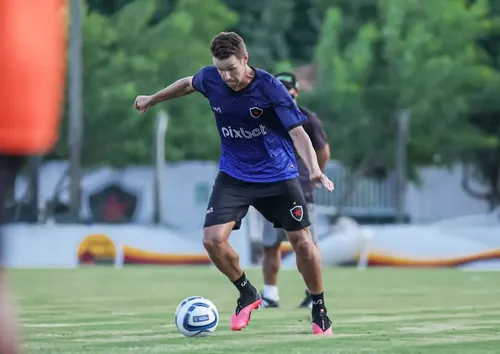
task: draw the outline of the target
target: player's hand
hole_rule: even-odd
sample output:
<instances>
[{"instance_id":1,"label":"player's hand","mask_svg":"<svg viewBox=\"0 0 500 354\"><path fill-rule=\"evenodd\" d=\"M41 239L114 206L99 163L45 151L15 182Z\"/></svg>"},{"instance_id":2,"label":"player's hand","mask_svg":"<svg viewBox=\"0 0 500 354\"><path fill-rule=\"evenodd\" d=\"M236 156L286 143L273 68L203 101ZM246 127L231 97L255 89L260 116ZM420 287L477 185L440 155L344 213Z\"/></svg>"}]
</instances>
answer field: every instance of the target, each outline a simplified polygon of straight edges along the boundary
<instances>
[{"instance_id":1,"label":"player's hand","mask_svg":"<svg viewBox=\"0 0 500 354\"><path fill-rule=\"evenodd\" d=\"M333 191L334 187L334 184L333 183L326 175L321 172L316 172L318 173L312 173L310 176L310 180L314 183L321 183L327 190L332 191Z\"/></svg>"},{"instance_id":2,"label":"player's hand","mask_svg":"<svg viewBox=\"0 0 500 354\"><path fill-rule=\"evenodd\" d=\"M141 113L145 113L149 108L153 106L153 100L152 96L141 95L136 97L135 104L135 109L139 111Z\"/></svg>"}]
</instances>

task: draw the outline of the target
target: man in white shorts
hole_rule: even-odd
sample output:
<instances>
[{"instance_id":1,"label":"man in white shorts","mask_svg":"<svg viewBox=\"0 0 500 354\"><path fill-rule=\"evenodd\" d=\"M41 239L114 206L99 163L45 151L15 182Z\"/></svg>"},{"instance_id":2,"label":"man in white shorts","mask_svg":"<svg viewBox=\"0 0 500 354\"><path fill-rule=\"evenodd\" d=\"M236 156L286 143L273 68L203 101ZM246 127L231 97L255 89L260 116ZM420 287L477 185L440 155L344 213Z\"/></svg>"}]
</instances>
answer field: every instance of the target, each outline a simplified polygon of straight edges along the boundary
<instances>
[{"instance_id":1,"label":"man in white shorts","mask_svg":"<svg viewBox=\"0 0 500 354\"><path fill-rule=\"evenodd\" d=\"M286 240L286 236L283 229L274 229L273 224L262 218L264 222L262 239L263 253L262 264L263 268L264 286L262 293L262 302L261 307L279 307L279 298L277 282L277 276L280 266L281 257L280 246L282 241ZM310 138L317 155L320 168L324 172L325 167L330 155L330 150L325 133L320 120L316 115L303 107L299 106L300 111L309 119L304 125L304 129ZM316 223L314 209L314 186L309 177L309 172L305 164L296 153L299 175L299 179L309 212L309 218L311 222L310 231L315 242L317 241L315 230ZM299 94L299 88L294 74L285 72L274 76L282 82L289 91L292 97L296 100ZM306 296L299 307L310 308L312 305L312 300L309 292L306 288ZM297 214L301 217L301 213Z\"/></svg>"}]
</instances>

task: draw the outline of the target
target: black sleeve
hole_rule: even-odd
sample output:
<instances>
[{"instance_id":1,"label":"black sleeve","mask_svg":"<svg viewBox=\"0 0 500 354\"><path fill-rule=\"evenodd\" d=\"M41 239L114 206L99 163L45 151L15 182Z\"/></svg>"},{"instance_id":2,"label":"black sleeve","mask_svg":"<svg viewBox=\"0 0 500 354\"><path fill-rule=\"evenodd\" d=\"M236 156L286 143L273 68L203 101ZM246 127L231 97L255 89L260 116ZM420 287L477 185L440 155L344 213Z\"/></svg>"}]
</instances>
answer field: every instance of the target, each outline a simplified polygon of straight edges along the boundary
<instances>
[{"instance_id":1,"label":"black sleeve","mask_svg":"<svg viewBox=\"0 0 500 354\"><path fill-rule=\"evenodd\" d=\"M308 119L304 127L306 132L309 136L311 140L313 146L316 151L320 150L328 143L327 140L326 133L325 133L321 122L318 117L314 113L310 112L304 112Z\"/></svg>"}]
</instances>

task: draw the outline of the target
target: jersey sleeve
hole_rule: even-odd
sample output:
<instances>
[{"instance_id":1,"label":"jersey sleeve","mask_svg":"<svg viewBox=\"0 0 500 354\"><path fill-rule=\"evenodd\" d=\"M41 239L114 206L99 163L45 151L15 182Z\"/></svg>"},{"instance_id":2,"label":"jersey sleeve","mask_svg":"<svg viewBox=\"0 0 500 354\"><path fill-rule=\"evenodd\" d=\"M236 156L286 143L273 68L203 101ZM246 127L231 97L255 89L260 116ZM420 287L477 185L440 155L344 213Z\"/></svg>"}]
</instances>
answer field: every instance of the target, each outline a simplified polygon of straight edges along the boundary
<instances>
[{"instance_id":1,"label":"jersey sleeve","mask_svg":"<svg viewBox=\"0 0 500 354\"><path fill-rule=\"evenodd\" d=\"M306 124L304 126L305 131L309 136L311 140L313 147L317 151L323 148L327 143L326 133L325 133L320 120L314 113L309 113L307 116L308 119Z\"/></svg>"},{"instance_id":2,"label":"jersey sleeve","mask_svg":"<svg viewBox=\"0 0 500 354\"><path fill-rule=\"evenodd\" d=\"M201 68L193 77L192 81L192 85L195 90L201 93L205 96L207 96L208 90L207 80L207 75L208 67Z\"/></svg>"},{"instance_id":3,"label":"jersey sleeve","mask_svg":"<svg viewBox=\"0 0 500 354\"><path fill-rule=\"evenodd\" d=\"M282 124L288 131L298 126L305 124L307 120L305 116L300 110L292 98L285 86L278 80L273 78L269 86L271 100L277 115Z\"/></svg>"}]
</instances>

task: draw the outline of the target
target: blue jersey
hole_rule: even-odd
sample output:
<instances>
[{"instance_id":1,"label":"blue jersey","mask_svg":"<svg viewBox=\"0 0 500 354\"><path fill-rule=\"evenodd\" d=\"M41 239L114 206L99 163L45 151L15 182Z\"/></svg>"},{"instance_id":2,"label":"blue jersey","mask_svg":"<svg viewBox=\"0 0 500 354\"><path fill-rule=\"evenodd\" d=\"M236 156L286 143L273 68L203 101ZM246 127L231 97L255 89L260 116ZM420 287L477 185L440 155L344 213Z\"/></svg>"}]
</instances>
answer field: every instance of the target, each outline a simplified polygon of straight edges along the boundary
<instances>
[{"instance_id":1,"label":"blue jersey","mask_svg":"<svg viewBox=\"0 0 500 354\"><path fill-rule=\"evenodd\" d=\"M288 131L305 123L307 119L298 108L285 86L270 74L262 70L255 69L255 76L248 86L239 91L232 90L222 79L215 66L208 66L201 69L194 77L192 83L195 90L201 93L207 98L214 113L221 141L221 155L219 163L219 170L239 180L250 182L274 182L298 177L298 170L294 150L293 143Z\"/></svg>"}]
</instances>

